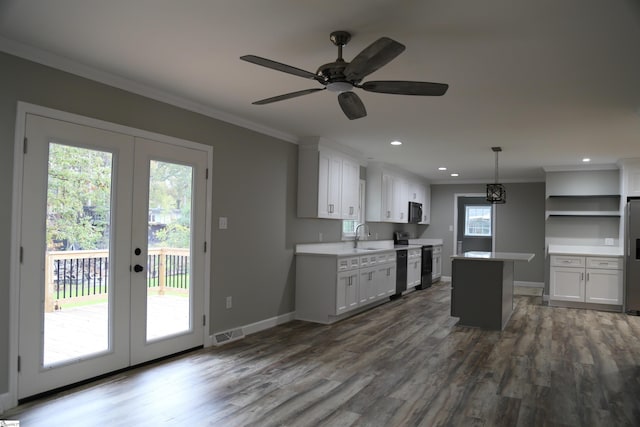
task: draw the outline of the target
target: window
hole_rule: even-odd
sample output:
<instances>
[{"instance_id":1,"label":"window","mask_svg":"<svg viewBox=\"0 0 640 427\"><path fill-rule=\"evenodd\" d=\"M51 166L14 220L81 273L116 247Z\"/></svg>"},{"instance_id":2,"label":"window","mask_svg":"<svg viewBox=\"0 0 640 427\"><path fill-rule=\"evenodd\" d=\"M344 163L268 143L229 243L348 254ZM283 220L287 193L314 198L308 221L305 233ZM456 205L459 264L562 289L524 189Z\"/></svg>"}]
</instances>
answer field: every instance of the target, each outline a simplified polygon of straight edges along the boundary
<instances>
[{"instance_id":1,"label":"window","mask_svg":"<svg viewBox=\"0 0 640 427\"><path fill-rule=\"evenodd\" d=\"M359 193L358 220L342 220L342 240L351 240L355 238L355 232L358 225L365 222L364 206L365 200L364 201L365 193L365 181L360 179Z\"/></svg>"},{"instance_id":2,"label":"window","mask_svg":"<svg viewBox=\"0 0 640 427\"><path fill-rule=\"evenodd\" d=\"M489 205L467 205L465 208L465 237L492 237L491 220L491 215L492 207Z\"/></svg>"}]
</instances>

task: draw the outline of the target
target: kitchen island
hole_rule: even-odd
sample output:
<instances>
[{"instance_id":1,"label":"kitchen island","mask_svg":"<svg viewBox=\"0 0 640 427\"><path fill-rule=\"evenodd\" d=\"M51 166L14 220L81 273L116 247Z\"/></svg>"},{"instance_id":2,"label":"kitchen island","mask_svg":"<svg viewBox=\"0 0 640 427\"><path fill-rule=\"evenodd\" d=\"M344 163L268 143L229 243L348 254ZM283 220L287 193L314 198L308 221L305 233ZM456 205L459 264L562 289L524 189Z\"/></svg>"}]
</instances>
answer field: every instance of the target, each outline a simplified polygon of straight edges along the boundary
<instances>
[{"instance_id":1,"label":"kitchen island","mask_svg":"<svg viewBox=\"0 0 640 427\"><path fill-rule=\"evenodd\" d=\"M513 286L514 262L529 262L536 256L531 253L487 252L479 252L473 251L451 256L452 264L451 316L460 318L458 325L478 327L495 330L502 330L506 325L513 311Z\"/></svg>"}]
</instances>

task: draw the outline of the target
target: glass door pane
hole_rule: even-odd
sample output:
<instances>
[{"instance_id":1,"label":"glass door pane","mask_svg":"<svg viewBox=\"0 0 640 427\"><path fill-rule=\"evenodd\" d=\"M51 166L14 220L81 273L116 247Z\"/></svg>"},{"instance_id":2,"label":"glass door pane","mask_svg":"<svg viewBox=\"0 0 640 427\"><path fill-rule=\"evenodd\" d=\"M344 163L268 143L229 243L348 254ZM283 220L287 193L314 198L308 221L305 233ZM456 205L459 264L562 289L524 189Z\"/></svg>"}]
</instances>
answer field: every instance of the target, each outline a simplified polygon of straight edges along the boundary
<instances>
[{"instance_id":1,"label":"glass door pane","mask_svg":"<svg viewBox=\"0 0 640 427\"><path fill-rule=\"evenodd\" d=\"M149 164L148 244L147 270L147 305L146 336L147 342L191 330L190 298L191 294L191 273L192 197L193 167L156 160L151 160Z\"/></svg>"},{"instance_id":2,"label":"glass door pane","mask_svg":"<svg viewBox=\"0 0 640 427\"><path fill-rule=\"evenodd\" d=\"M49 143L47 196L46 203L46 244L44 286L44 327L43 366L62 363L109 350L109 289L109 261L113 155L109 152L54 143Z\"/></svg>"}]
</instances>

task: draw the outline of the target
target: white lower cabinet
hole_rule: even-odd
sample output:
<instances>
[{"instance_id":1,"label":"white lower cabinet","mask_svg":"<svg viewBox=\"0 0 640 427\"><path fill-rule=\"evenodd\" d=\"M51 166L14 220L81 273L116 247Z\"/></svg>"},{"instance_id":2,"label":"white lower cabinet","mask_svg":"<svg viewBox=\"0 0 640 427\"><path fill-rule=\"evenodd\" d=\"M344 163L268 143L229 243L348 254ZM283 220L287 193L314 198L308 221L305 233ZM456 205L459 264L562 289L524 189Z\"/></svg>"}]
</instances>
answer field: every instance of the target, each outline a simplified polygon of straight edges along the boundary
<instances>
[{"instance_id":1,"label":"white lower cabinet","mask_svg":"<svg viewBox=\"0 0 640 427\"><path fill-rule=\"evenodd\" d=\"M376 269L377 273L376 277L377 281L376 286L378 299L391 296L391 295L395 294L396 282L396 262L389 262L385 264L379 265Z\"/></svg>"},{"instance_id":2,"label":"white lower cabinet","mask_svg":"<svg viewBox=\"0 0 640 427\"><path fill-rule=\"evenodd\" d=\"M396 251L389 251L369 255L342 257L326 255L310 255L302 254L296 255L296 319L324 323L331 323L342 318L344 314L376 302L395 293L396 267Z\"/></svg>"},{"instance_id":3,"label":"white lower cabinet","mask_svg":"<svg viewBox=\"0 0 640 427\"><path fill-rule=\"evenodd\" d=\"M407 270L407 290L414 288L421 284L421 249L408 249Z\"/></svg>"},{"instance_id":4,"label":"white lower cabinet","mask_svg":"<svg viewBox=\"0 0 640 427\"><path fill-rule=\"evenodd\" d=\"M442 274L442 245L434 245L432 255L432 282L440 281Z\"/></svg>"},{"instance_id":5,"label":"white lower cabinet","mask_svg":"<svg viewBox=\"0 0 640 427\"><path fill-rule=\"evenodd\" d=\"M362 268L358 271L360 272L359 285L359 304L366 304L371 301L375 300L378 294L377 267L374 266L370 267Z\"/></svg>"},{"instance_id":6,"label":"white lower cabinet","mask_svg":"<svg viewBox=\"0 0 640 427\"><path fill-rule=\"evenodd\" d=\"M338 273L335 312L336 315L341 314L354 308L359 304L359 270L354 270Z\"/></svg>"},{"instance_id":7,"label":"white lower cabinet","mask_svg":"<svg viewBox=\"0 0 640 427\"><path fill-rule=\"evenodd\" d=\"M588 303L614 305L622 305L623 293L622 257L592 257L552 255L550 259L550 301L569 301L581 303Z\"/></svg>"}]
</instances>

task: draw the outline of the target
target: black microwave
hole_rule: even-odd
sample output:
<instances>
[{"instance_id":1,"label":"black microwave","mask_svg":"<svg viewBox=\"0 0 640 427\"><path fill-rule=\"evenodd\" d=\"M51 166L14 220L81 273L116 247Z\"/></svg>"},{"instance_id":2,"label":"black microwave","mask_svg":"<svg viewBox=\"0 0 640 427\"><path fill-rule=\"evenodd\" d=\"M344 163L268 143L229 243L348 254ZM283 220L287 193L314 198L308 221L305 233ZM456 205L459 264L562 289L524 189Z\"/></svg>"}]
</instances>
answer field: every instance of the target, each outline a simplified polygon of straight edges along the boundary
<instances>
[{"instance_id":1,"label":"black microwave","mask_svg":"<svg viewBox=\"0 0 640 427\"><path fill-rule=\"evenodd\" d=\"M413 202L409 202L408 213L408 223L420 223L422 220L422 205L421 203Z\"/></svg>"}]
</instances>

